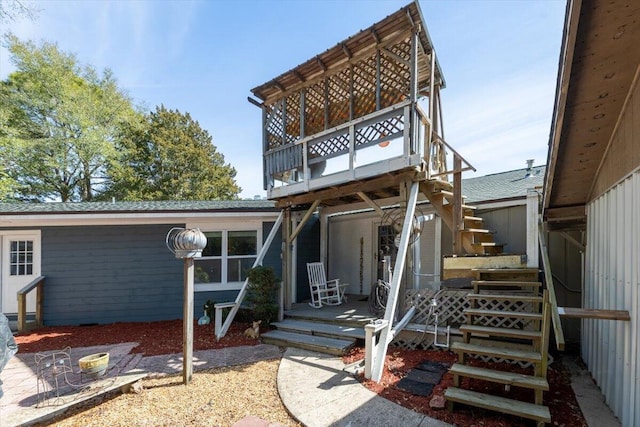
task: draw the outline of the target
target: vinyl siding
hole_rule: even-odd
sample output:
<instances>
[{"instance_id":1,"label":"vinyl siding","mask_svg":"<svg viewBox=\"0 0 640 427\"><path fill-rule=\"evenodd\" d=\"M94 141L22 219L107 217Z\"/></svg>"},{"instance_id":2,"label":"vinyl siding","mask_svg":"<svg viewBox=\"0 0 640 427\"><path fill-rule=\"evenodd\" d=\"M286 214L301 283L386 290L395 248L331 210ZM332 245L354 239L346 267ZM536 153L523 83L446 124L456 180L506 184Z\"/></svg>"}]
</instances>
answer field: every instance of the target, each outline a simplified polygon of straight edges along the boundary
<instances>
[{"instance_id":1,"label":"vinyl siding","mask_svg":"<svg viewBox=\"0 0 640 427\"><path fill-rule=\"evenodd\" d=\"M42 229L42 272L47 278L44 296L45 325L66 325L175 319L182 317L182 262L174 257L165 245L165 236L169 229L180 224L169 225L49 227Z\"/></svg>"},{"instance_id":2,"label":"vinyl siding","mask_svg":"<svg viewBox=\"0 0 640 427\"><path fill-rule=\"evenodd\" d=\"M65 325L181 319L183 315L183 261L175 258L165 245L165 234L173 227L183 227L184 223L168 225L94 226L48 227L42 228L42 272L47 278L44 297L44 320L46 325ZM234 301L239 291L222 291L218 292L196 292L194 296L194 317L198 319L202 315L204 303L209 299L218 302ZM281 236L277 235L262 264L273 267L278 278L281 274ZM274 222L263 224L263 239L267 236Z\"/></svg>"}]
</instances>

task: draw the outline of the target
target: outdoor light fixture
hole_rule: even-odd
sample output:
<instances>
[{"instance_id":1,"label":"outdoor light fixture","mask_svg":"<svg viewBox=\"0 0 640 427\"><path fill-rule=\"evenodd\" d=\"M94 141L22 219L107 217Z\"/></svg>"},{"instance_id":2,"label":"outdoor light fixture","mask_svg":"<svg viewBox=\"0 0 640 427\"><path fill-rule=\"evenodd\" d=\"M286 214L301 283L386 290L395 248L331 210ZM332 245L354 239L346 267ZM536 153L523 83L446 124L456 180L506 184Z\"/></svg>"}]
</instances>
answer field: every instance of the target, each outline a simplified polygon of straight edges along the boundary
<instances>
[{"instance_id":1,"label":"outdoor light fixture","mask_svg":"<svg viewBox=\"0 0 640 427\"><path fill-rule=\"evenodd\" d=\"M165 242L169 250L178 258L184 260L184 286L183 323L183 382L186 386L190 381L192 377L193 369L192 359L193 353L193 324L194 312L193 307L194 303L193 299L194 289L194 258L201 257L202 251L205 247L207 243L206 236L198 229L172 228L167 234Z\"/></svg>"}]
</instances>

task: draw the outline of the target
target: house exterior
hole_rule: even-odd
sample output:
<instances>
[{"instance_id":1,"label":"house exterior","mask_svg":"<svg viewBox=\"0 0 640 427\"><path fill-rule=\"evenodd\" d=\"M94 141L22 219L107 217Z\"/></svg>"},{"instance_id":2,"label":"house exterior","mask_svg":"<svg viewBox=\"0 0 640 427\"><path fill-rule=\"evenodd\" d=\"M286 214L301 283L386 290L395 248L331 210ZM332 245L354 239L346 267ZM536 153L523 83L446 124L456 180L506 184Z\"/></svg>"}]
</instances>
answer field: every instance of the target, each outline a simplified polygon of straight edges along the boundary
<instances>
[{"instance_id":1,"label":"house exterior","mask_svg":"<svg viewBox=\"0 0 640 427\"><path fill-rule=\"evenodd\" d=\"M181 202L162 201L156 202L76 203L52 203L40 204L8 203L0 204L1 298L2 312L12 317L17 313L16 292L39 275L45 276L43 315L45 325L72 325L129 321L149 321L182 318L183 265L166 247L165 237L172 227L198 228L207 235L208 243L201 258L195 260L195 305L197 318L202 314L199 308L209 299L219 302L232 301L243 284L247 271L253 263L279 212L270 201L227 201ZM278 232L266 255L263 264L273 267L279 277L281 270L281 246ZM300 236L302 246L318 247L312 221ZM35 302L31 295L26 311L34 312ZM307 259L303 249L300 256L301 262L318 259Z\"/></svg>"},{"instance_id":2,"label":"house exterior","mask_svg":"<svg viewBox=\"0 0 640 427\"><path fill-rule=\"evenodd\" d=\"M584 271L582 304L584 308L629 311L630 321L590 319L582 319L581 355L610 408L619 418L623 426L640 426L640 103L640 25L640 3L615 0L568 1L546 177L544 189L543 214L548 229L554 234L573 240L572 246L580 248ZM581 272L575 269L574 274L580 276Z\"/></svg>"},{"instance_id":3,"label":"house exterior","mask_svg":"<svg viewBox=\"0 0 640 427\"><path fill-rule=\"evenodd\" d=\"M396 236L385 236L389 220L398 203L398 199L390 199L380 204L389 215L380 215L364 203L349 206L350 210L345 212L342 206L321 209L322 215L327 216L327 258L329 275L350 284L348 293L368 295L372 284L383 277L382 259L386 255L393 254L391 262L395 261L395 249L389 243ZM465 203L476 208L475 215L481 218L498 242L505 245L504 253L527 255L527 222L528 218L527 199L528 191L541 191L545 172L545 166L532 166L526 168L483 176L463 179L462 187ZM415 288L439 288L442 277L442 257L453 255L452 232L445 226L432 205L424 198L418 202L416 217L422 221L422 230L416 242L411 245L411 273L405 278ZM538 196L535 192L535 217L530 219L537 224L537 208ZM537 256L537 246L533 255Z\"/></svg>"}]
</instances>

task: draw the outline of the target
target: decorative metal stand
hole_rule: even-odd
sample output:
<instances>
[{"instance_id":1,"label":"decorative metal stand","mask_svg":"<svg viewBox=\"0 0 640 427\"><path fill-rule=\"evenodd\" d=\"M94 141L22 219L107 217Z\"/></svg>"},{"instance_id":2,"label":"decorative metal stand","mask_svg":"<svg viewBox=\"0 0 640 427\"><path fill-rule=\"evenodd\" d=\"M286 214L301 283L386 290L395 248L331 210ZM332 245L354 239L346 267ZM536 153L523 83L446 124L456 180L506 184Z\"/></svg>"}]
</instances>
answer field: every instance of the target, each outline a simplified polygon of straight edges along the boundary
<instances>
[{"instance_id":1,"label":"decorative metal stand","mask_svg":"<svg viewBox=\"0 0 640 427\"><path fill-rule=\"evenodd\" d=\"M118 377L119 371L117 364L111 367L100 377L91 377L83 374L82 370L74 371L71 360L70 353L71 349L68 347L63 350L46 353L39 353L35 354L37 381L37 402L36 407L53 406L63 405L77 399L98 393L113 384Z\"/></svg>"},{"instance_id":2,"label":"decorative metal stand","mask_svg":"<svg viewBox=\"0 0 640 427\"><path fill-rule=\"evenodd\" d=\"M200 257L207 244L207 239L204 233L197 229L172 228L167 234L165 241L168 249L175 254L176 258L184 260L183 276L184 280L183 291L184 295L183 310L183 384L187 385L191 380L193 372L193 366L192 362L193 354L193 322L194 316L193 312L194 276L194 258Z\"/></svg>"}]
</instances>

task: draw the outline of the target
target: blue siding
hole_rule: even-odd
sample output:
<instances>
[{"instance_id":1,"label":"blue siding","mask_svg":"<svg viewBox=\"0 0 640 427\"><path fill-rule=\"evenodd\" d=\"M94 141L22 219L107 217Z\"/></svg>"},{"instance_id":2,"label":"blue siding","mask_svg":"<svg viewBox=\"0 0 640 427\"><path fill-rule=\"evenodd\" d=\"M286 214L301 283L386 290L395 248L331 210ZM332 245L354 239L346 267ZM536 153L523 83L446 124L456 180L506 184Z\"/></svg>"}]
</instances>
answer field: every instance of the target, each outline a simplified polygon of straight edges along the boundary
<instances>
[{"instance_id":1,"label":"blue siding","mask_svg":"<svg viewBox=\"0 0 640 427\"><path fill-rule=\"evenodd\" d=\"M282 260L281 256L282 246L282 234L280 228L280 232L276 234L272 243L265 256L263 263L264 266L269 266L273 268L277 278L281 280L282 274ZM275 223L276 222L265 222L263 225L263 243L268 236Z\"/></svg>"},{"instance_id":2,"label":"blue siding","mask_svg":"<svg viewBox=\"0 0 640 427\"><path fill-rule=\"evenodd\" d=\"M301 302L310 299L310 292L308 282L308 277L306 265L309 262L316 262L320 260L320 223L318 215L314 215L308 221L299 235L297 241L297 251L296 280L297 302Z\"/></svg>"},{"instance_id":3,"label":"blue siding","mask_svg":"<svg viewBox=\"0 0 640 427\"><path fill-rule=\"evenodd\" d=\"M131 321L149 321L182 318L183 294L182 261L175 258L165 246L165 235L171 227L185 225L169 225L101 226L53 227L42 228L42 272L47 278L44 297L44 320L46 325L66 325Z\"/></svg>"},{"instance_id":4,"label":"blue siding","mask_svg":"<svg viewBox=\"0 0 640 427\"><path fill-rule=\"evenodd\" d=\"M44 320L46 325L64 325L181 319L183 312L183 261L175 258L165 246L165 236L170 228L184 226L184 224L167 225L42 227L42 274L47 277L44 299ZM202 316L203 306L208 299L217 302L235 301L238 291L221 291L217 292L196 292L194 296L194 318ZM264 260L264 265L272 266L279 278L281 273L281 236L277 235ZM274 223L263 224L263 233L265 239Z\"/></svg>"}]
</instances>

